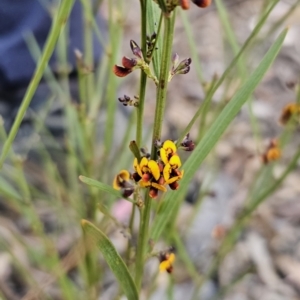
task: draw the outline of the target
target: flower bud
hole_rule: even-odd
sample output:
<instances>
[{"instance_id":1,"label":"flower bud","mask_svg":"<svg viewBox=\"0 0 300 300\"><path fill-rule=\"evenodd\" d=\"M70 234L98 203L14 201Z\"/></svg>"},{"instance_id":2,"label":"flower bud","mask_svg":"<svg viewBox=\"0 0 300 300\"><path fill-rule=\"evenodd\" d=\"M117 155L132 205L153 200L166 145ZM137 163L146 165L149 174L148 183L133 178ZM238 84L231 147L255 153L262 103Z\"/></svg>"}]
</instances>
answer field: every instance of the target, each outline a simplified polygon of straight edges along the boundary
<instances>
[{"instance_id":1,"label":"flower bud","mask_svg":"<svg viewBox=\"0 0 300 300\"><path fill-rule=\"evenodd\" d=\"M190 6L189 1L190 0L180 0L180 6L183 8L181 9L188 10Z\"/></svg>"},{"instance_id":2,"label":"flower bud","mask_svg":"<svg viewBox=\"0 0 300 300\"><path fill-rule=\"evenodd\" d=\"M176 53L174 53L172 57L172 63L174 70L177 66L179 61L179 55Z\"/></svg>"},{"instance_id":3,"label":"flower bud","mask_svg":"<svg viewBox=\"0 0 300 300\"><path fill-rule=\"evenodd\" d=\"M189 132L185 137L181 144L181 145L183 148L183 150L188 151L193 151L195 147L195 146L194 142L189 138Z\"/></svg>"},{"instance_id":4,"label":"flower bud","mask_svg":"<svg viewBox=\"0 0 300 300\"><path fill-rule=\"evenodd\" d=\"M175 68L174 65L171 72L172 76L179 74L185 74L189 72L190 70L190 65L192 61L191 58L187 58L187 59L182 60ZM178 60L178 54L176 57L174 55L173 61Z\"/></svg>"},{"instance_id":5,"label":"flower bud","mask_svg":"<svg viewBox=\"0 0 300 300\"><path fill-rule=\"evenodd\" d=\"M134 55L140 59L144 60L142 52L139 46L132 40L130 40L130 46L132 51Z\"/></svg>"},{"instance_id":6,"label":"flower bud","mask_svg":"<svg viewBox=\"0 0 300 300\"><path fill-rule=\"evenodd\" d=\"M156 188L152 187L150 187L149 194L150 198L154 199L157 198L158 192L158 190Z\"/></svg>"},{"instance_id":7,"label":"flower bud","mask_svg":"<svg viewBox=\"0 0 300 300\"><path fill-rule=\"evenodd\" d=\"M192 0L194 4L195 4L199 7L204 8L210 5L211 4L211 0Z\"/></svg>"}]
</instances>

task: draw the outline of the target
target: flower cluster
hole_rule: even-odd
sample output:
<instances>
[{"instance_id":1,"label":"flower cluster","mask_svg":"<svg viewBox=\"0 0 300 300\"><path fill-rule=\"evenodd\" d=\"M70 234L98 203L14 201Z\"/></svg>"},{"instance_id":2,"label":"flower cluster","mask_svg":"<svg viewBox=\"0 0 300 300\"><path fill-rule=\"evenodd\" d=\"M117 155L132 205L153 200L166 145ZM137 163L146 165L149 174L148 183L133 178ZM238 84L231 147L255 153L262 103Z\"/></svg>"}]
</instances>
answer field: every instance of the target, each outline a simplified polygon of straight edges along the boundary
<instances>
[{"instance_id":1,"label":"flower cluster","mask_svg":"<svg viewBox=\"0 0 300 300\"><path fill-rule=\"evenodd\" d=\"M158 152L158 159L156 160L150 159L150 156L145 151L141 151L144 156L139 160L135 157L133 165L135 172L131 174L126 170L120 171L115 177L113 183L113 187L118 190L121 190L124 197L129 197L134 191L136 187L149 188L149 196L152 198L156 198L159 191L166 192L168 186L173 190L177 190L179 187L179 181L183 176L183 170L179 170L181 166L181 161L177 152L177 148L174 142L170 140L167 140L161 144L157 142ZM183 149L189 151L193 150L194 144L187 135L181 144ZM134 180L135 184L129 182Z\"/></svg>"},{"instance_id":2,"label":"flower cluster","mask_svg":"<svg viewBox=\"0 0 300 300\"><path fill-rule=\"evenodd\" d=\"M156 198L159 190L165 192L167 184L173 190L177 190L179 186L178 181L183 177L183 171L180 171L181 162L180 158L177 153L177 148L174 142L167 140L163 144L159 151L159 159L156 161L150 159L144 156L139 163L136 157L134 161L134 166L135 172L132 176L135 181L139 186L144 187L149 187L149 196L152 198Z\"/></svg>"},{"instance_id":3,"label":"flower cluster","mask_svg":"<svg viewBox=\"0 0 300 300\"><path fill-rule=\"evenodd\" d=\"M144 58L142 51L138 45L131 39L130 45L132 52L135 57L133 58L129 58L125 56L122 59L122 66L118 65L114 65L113 70L114 74L119 77L124 77L126 76L136 69L140 69L144 71L148 78L152 79L157 86L158 84L158 80L154 74L152 73L149 65ZM191 58L184 59L179 63L179 56L175 53L172 58L172 68L169 73L168 82L176 75L181 74L187 74L190 70ZM152 54L155 49L156 33L154 33L150 36L151 37L147 36L147 50L146 55L147 61L151 60Z\"/></svg>"},{"instance_id":4,"label":"flower cluster","mask_svg":"<svg viewBox=\"0 0 300 300\"><path fill-rule=\"evenodd\" d=\"M131 40L130 45L132 52L135 57L133 58L129 58L125 56L122 59L122 66L118 65L114 65L113 70L114 74L119 77L124 77L131 73L132 71L136 69L140 69L144 71L148 77L154 81L157 86L158 82L158 79L152 73L150 69L149 65L145 60L141 49L137 44L135 41ZM154 35L152 35L152 38L154 38ZM149 53L146 55L150 55Z\"/></svg>"},{"instance_id":5,"label":"flower cluster","mask_svg":"<svg viewBox=\"0 0 300 300\"><path fill-rule=\"evenodd\" d=\"M123 104L123 106L131 106L138 107L138 100L139 100L138 96L134 96L133 100L131 97L130 97L126 95L125 94L123 98L120 97L118 98L119 102Z\"/></svg>"}]
</instances>

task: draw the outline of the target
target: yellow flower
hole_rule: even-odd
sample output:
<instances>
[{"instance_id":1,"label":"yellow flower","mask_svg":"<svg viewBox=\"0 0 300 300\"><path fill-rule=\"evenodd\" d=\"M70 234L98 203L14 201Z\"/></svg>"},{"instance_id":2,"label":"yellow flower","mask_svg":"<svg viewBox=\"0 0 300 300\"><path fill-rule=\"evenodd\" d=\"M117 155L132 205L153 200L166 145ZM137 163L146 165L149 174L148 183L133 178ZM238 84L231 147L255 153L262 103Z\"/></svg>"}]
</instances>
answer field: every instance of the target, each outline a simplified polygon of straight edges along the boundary
<instances>
[{"instance_id":1,"label":"yellow flower","mask_svg":"<svg viewBox=\"0 0 300 300\"><path fill-rule=\"evenodd\" d=\"M145 182L149 181L152 177L153 176L156 179L154 180L158 180L160 176L160 172L159 167L156 161L152 160L149 160L145 157L144 156L141 160L141 161L139 164L137 158L134 159L134 168L135 170L144 182ZM145 176L146 174L151 175L153 175L151 176Z\"/></svg>"},{"instance_id":2,"label":"yellow flower","mask_svg":"<svg viewBox=\"0 0 300 300\"><path fill-rule=\"evenodd\" d=\"M165 252L160 255L160 263L159 268L161 272L163 271L167 271L168 273L172 273L173 269L173 263L175 260L175 254L172 252Z\"/></svg>"},{"instance_id":3,"label":"yellow flower","mask_svg":"<svg viewBox=\"0 0 300 300\"><path fill-rule=\"evenodd\" d=\"M113 188L117 190L122 190L122 195L125 197L129 197L134 191L134 186L129 182L130 178L131 177L129 172L126 170L121 170L115 177L113 181Z\"/></svg>"},{"instance_id":4,"label":"yellow flower","mask_svg":"<svg viewBox=\"0 0 300 300\"><path fill-rule=\"evenodd\" d=\"M137 158L134 159L134 168L136 172L136 173L132 175L136 182L138 182L141 187L150 187L149 194L151 198L156 198L158 193L158 189L164 192L168 189L163 185L161 178L161 172L160 167L157 162L153 160L149 160L145 157L143 157L139 164Z\"/></svg>"},{"instance_id":5,"label":"yellow flower","mask_svg":"<svg viewBox=\"0 0 300 300\"><path fill-rule=\"evenodd\" d=\"M166 140L163 144L161 149L160 150L160 157L164 164L165 164L169 163L169 159L176 153L177 149L175 143L170 140Z\"/></svg>"},{"instance_id":6,"label":"yellow flower","mask_svg":"<svg viewBox=\"0 0 300 300\"><path fill-rule=\"evenodd\" d=\"M126 170L121 170L115 177L113 183L113 188L117 190L119 190L124 187L125 183L129 181L130 177L130 173Z\"/></svg>"}]
</instances>

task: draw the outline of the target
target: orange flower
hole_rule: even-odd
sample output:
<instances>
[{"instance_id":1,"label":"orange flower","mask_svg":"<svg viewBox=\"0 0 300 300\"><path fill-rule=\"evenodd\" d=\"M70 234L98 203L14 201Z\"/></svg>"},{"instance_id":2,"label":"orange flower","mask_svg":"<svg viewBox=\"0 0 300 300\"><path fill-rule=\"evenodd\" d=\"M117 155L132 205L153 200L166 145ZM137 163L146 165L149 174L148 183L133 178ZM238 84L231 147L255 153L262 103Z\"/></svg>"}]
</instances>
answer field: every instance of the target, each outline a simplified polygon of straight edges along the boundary
<instances>
[{"instance_id":1,"label":"orange flower","mask_svg":"<svg viewBox=\"0 0 300 300\"><path fill-rule=\"evenodd\" d=\"M271 140L269 145L265 152L262 156L262 160L264 164L266 164L272 161L278 160L281 156L281 151L278 145L278 141L276 139L272 139L274 140Z\"/></svg>"},{"instance_id":2,"label":"orange flower","mask_svg":"<svg viewBox=\"0 0 300 300\"><path fill-rule=\"evenodd\" d=\"M282 125L283 125L287 124L292 117L296 115L300 116L300 104L294 103L288 103L283 109L279 120Z\"/></svg>"}]
</instances>

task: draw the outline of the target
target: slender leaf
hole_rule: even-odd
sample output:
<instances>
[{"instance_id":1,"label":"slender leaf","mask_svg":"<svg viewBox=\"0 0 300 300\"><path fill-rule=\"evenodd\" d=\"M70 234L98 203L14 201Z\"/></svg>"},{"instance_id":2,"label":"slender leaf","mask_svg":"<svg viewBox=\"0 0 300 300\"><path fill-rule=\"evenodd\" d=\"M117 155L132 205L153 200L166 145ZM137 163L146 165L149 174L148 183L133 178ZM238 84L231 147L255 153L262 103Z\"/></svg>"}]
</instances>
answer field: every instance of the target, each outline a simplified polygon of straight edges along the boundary
<instances>
[{"instance_id":1,"label":"slender leaf","mask_svg":"<svg viewBox=\"0 0 300 300\"><path fill-rule=\"evenodd\" d=\"M93 225L93 224L86 220L82 220L81 223L82 227L88 238L91 238L97 245L103 256L105 260L116 277L124 292L128 299L133 300L138 300L138 293L136 287L132 278L124 262L107 236L100 230Z\"/></svg>"},{"instance_id":2,"label":"slender leaf","mask_svg":"<svg viewBox=\"0 0 300 300\"><path fill-rule=\"evenodd\" d=\"M240 48L238 44L237 39L231 25L229 16L228 15L224 4L222 0L215 0L215 2L222 25L223 28L227 39L233 52L234 56L238 55ZM246 66L242 56L238 61L237 64L239 72L241 78L243 78L246 76L247 72Z\"/></svg>"},{"instance_id":3,"label":"slender leaf","mask_svg":"<svg viewBox=\"0 0 300 300\"><path fill-rule=\"evenodd\" d=\"M183 168L185 172L182 180L181 181L181 188L177 191L173 192L169 192L165 199L161 209L153 223L153 227L151 231L151 237L153 240L157 240L163 231L165 227L171 218L174 217L173 213L177 211L184 197L184 191L203 161L216 144L226 129L235 117L243 105L255 89L267 71L278 54L287 33L288 29L285 29L276 40L259 65L242 87L240 88L209 129L203 138L184 165Z\"/></svg>"},{"instance_id":4,"label":"slender leaf","mask_svg":"<svg viewBox=\"0 0 300 300\"><path fill-rule=\"evenodd\" d=\"M250 35L245 42L238 54L234 58L230 64L226 69L218 81L208 90L207 94L203 103L200 107L196 112L194 116L182 133L179 141L189 132L195 122L202 113L206 106L208 106L214 94L236 65L244 53L249 47L256 37L265 23L268 17L276 5L280 0L274 0L270 7L267 11L261 18L255 27Z\"/></svg>"},{"instance_id":5,"label":"slender leaf","mask_svg":"<svg viewBox=\"0 0 300 300\"><path fill-rule=\"evenodd\" d=\"M1 177L0 178L0 192L7 196L7 197L15 199L19 201L22 201L22 197L18 191L5 179Z\"/></svg>"},{"instance_id":6,"label":"slender leaf","mask_svg":"<svg viewBox=\"0 0 300 300\"><path fill-rule=\"evenodd\" d=\"M130 199L124 197L120 192L116 190L111 186L93 179L80 175L79 178L82 182L90 186L95 187L114 196L128 200L128 201L133 203L134 202Z\"/></svg>"}]
</instances>

